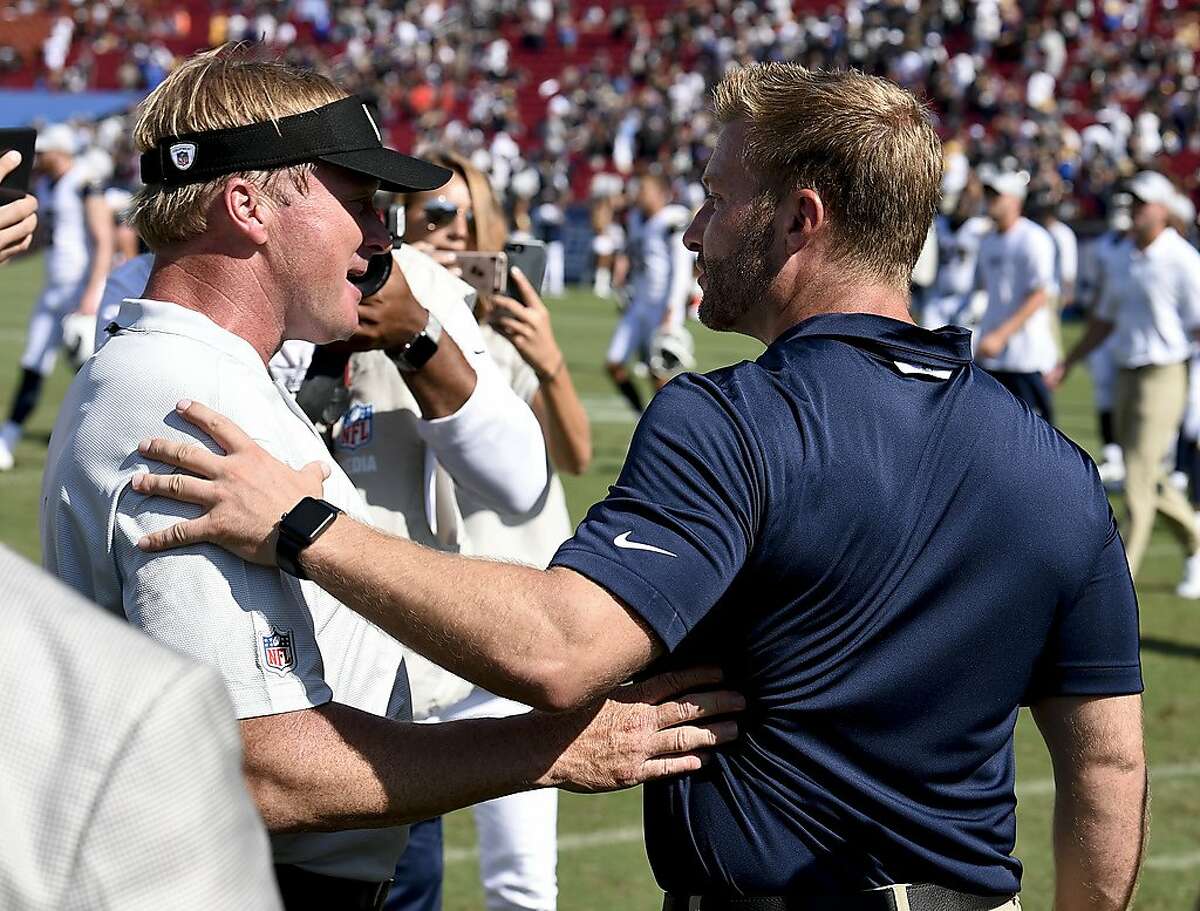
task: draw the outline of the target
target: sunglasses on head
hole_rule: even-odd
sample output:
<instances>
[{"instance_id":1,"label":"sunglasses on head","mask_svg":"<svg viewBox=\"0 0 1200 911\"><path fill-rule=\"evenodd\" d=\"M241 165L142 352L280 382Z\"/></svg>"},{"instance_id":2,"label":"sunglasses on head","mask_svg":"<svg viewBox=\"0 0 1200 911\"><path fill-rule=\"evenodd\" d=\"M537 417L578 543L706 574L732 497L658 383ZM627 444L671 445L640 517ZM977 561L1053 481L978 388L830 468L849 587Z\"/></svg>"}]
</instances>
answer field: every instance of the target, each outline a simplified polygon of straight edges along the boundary
<instances>
[{"instance_id":1,"label":"sunglasses on head","mask_svg":"<svg viewBox=\"0 0 1200 911\"><path fill-rule=\"evenodd\" d=\"M443 198L438 198L425 203L423 210L430 231L445 227L454 221L461 211L460 207ZM468 210L465 215L468 226L472 228L474 221L472 212Z\"/></svg>"}]
</instances>

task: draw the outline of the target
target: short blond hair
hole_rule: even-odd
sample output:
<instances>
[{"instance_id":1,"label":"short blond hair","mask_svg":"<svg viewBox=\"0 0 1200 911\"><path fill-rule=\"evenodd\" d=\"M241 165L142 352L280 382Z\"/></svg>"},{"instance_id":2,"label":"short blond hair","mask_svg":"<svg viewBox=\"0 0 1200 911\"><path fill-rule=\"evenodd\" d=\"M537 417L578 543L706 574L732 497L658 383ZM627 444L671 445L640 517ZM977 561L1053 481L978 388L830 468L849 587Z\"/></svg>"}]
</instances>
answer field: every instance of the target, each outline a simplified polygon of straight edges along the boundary
<instances>
[{"instance_id":1,"label":"short blond hair","mask_svg":"<svg viewBox=\"0 0 1200 911\"><path fill-rule=\"evenodd\" d=\"M237 127L303 113L344 98L349 94L321 75L282 64L255 59L249 45L231 44L194 55L179 66L143 101L134 130L134 143L139 153L153 149L161 139L187 133ZM232 175L224 175L205 182L173 187L149 184L136 194L128 214L130 224L153 251L200 236L207 228L207 210ZM240 172L236 176L249 180L280 205L288 203L287 189L279 184L284 177L297 192L304 192L314 164L305 163L276 170Z\"/></svg>"},{"instance_id":2,"label":"short blond hair","mask_svg":"<svg viewBox=\"0 0 1200 911\"><path fill-rule=\"evenodd\" d=\"M854 71L815 71L796 64L765 63L732 70L714 89L714 110L721 124L740 122L747 127L743 161L767 192L779 197L798 188L811 188L820 194L829 222L829 255L865 279L906 289L939 203L943 161L941 145L923 105L915 96L886 80Z\"/></svg>"}]
</instances>

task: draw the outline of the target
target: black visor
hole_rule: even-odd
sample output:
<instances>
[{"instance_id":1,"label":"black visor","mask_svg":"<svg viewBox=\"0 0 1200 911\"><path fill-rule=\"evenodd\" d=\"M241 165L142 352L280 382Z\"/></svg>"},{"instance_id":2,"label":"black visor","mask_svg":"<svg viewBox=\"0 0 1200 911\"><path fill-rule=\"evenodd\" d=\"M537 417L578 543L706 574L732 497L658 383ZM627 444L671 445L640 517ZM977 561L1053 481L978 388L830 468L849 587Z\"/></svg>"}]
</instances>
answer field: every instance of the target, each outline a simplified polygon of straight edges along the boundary
<instances>
[{"instance_id":1,"label":"black visor","mask_svg":"<svg viewBox=\"0 0 1200 911\"><path fill-rule=\"evenodd\" d=\"M243 171L272 170L312 161L327 162L379 180L382 190L405 192L434 190L450 179L451 171L384 147L376 125L361 100L351 96L304 113L240 127L185 134L159 140L155 148L141 155L141 179L146 185L159 184L170 187L203 182L219 176Z\"/></svg>"}]
</instances>

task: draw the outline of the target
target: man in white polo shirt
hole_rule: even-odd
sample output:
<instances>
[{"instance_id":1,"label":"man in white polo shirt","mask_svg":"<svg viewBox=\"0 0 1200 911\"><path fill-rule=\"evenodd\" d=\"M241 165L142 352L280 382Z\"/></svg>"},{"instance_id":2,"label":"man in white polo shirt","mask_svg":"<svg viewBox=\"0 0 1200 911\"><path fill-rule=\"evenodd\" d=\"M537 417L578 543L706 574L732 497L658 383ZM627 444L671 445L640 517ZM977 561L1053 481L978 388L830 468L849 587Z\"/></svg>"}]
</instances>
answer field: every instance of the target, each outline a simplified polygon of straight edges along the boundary
<instances>
[{"instance_id":1,"label":"man in white polo shirt","mask_svg":"<svg viewBox=\"0 0 1200 911\"><path fill-rule=\"evenodd\" d=\"M1185 495L1166 481L1164 464L1180 430L1187 394L1187 365L1200 324L1200 255L1168 223L1175 190L1169 179L1159 173L1146 171L1137 174L1128 187L1133 200L1131 233L1114 252L1099 304L1083 338L1049 378L1051 386L1060 383L1068 371L1112 334L1118 372L1114 431L1123 450L1126 469L1125 492L1130 526L1125 540L1130 569L1135 575L1147 548L1157 512L1161 512L1188 556L1185 575L1176 592L1183 597L1200 599L1200 537L1192 510Z\"/></svg>"},{"instance_id":2,"label":"man in white polo shirt","mask_svg":"<svg viewBox=\"0 0 1200 911\"><path fill-rule=\"evenodd\" d=\"M199 510L145 494L130 479L140 468L167 473L166 466L130 455L140 438L166 432L182 451L215 452L213 439L190 432L174 412L176 402L196 398L236 414L266 449L322 484L322 495L292 512L274 543L284 561L301 540L314 542L340 512L368 520L367 508L290 395L270 379L266 364L286 337L322 343L349 336L358 322L359 290L348 280L391 243L373 200L380 186L393 191L434 188L449 176L441 169L384 148L363 104L315 73L245 59L236 51L218 49L185 62L147 99L135 130L145 186L133 204L132 221L157 257L143 298L123 303L114 337L85 364L65 399L51 442L43 487L41 527L45 566L79 592L137 625L158 641L220 669L241 725L247 783L271 834L277 879L287 911L378 908L406 838L405 823L520 790L573 782L589 790L699 767L695 749L735 735L688 725L671 732L671 746L650 733L712 711L739 704L732 694L701 694L684 703L667 700L668 681L644 683L611 702L581 712L426 726L408 725L411 701L401 645L306 579L293 561L290 572L257 568L209 547L190 548L161 559L139 549L141 538ZM461 350L428 320L424 329L391 353L417 371L438 359L463 360ZM470 409L488 406L473 395L438 426L447 435ZM492 683L488 667L478 667L479 683ZM711 683L713 673L684 675ZM682 755L649 762L666 751Z\"/></svg>"},{"instance_id":3,"label":"man in white polo shirt","mask_svg":"<svg viewBox=\"0 0 1200 911\"><path fill-rule=\"evenodd\" d=\"M982 169L981 178L995 230L982 240L977 263L976 286L987 291L987 306L978 331L979 341L976 357L979 364L1041 417L1053 422L1053 401L1042 376L1058 362L1058 352L1051 309L1047 306L1057 292L1055 280L1055 245L1047 230L1021 215L1029 178L1025 172L1000 172Z\"/></svg>"},{"instance_id":4,"label":"man in white polo shirt","mask_svg":"<svg viewBox=\"0 0 1200 911\"><path fill-rule=\"evenodd\" d=\"M1091 376L1093 395L1102 447L1098 469L1102 480L1110 490L1123 488L1125 473L1123 455L1116 439L1113 414L1114 410L1117 367L1113 359L1113 338L1111 334L1107 341L1095 349L1087 358L1087 368ZM1130 206L1131 198L1126 192L1114 193L1109 203L1108 230L1085 247L1079 270L1079 297L1091 316L1097 312L1107 277L1113 266L1114 255L1120 248L1131 226Z\"/></svg>"}]
</instances>

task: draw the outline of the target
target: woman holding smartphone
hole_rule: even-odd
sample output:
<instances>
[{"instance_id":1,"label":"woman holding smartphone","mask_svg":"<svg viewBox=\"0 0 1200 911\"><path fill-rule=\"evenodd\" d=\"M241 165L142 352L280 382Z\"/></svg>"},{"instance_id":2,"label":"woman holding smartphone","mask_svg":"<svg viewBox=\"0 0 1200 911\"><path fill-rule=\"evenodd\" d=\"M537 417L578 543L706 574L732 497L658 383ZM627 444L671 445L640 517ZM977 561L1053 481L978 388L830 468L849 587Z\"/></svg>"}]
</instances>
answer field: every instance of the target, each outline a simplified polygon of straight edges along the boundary
<instances>
[{"instance_id":1,"label":"woman holding smartphone","mask_svg":"<svg viewBox=\"0 0 1200 911\"><path fill-rule=\"evenodd\" d=\"M543 429L551 472L546 492L531 514L506 516L483 506L466 487L455 488L471 552L544 567L573 530L562 486L553 469L579 475L591 460L590 425L553 332L548 309L527 277L515 269L509 278L509 294L479 294L476 311L487 349L516 393L530 404ZM556 908L557 794L553 790L499 799L474 807L486 908L549 911ZM502 253L508 233L503 215L485 175L459 155L434 151L425 157L453 171L451 181L436 191L409 195L405 200L405 242L428 254L457 275L463 275L459 254ZM403 858L387 908L391 911L426 911L431 907L429 879L441 873L437 859L419 856L419 848ZM527 707L476 689L462 702L441 714L440 720L503 716L527 712ZM492 261L486 257L471 257L475 272L486 272ZM416 844L437 844L418 835Z\"/></svg>"}]
</instances>

